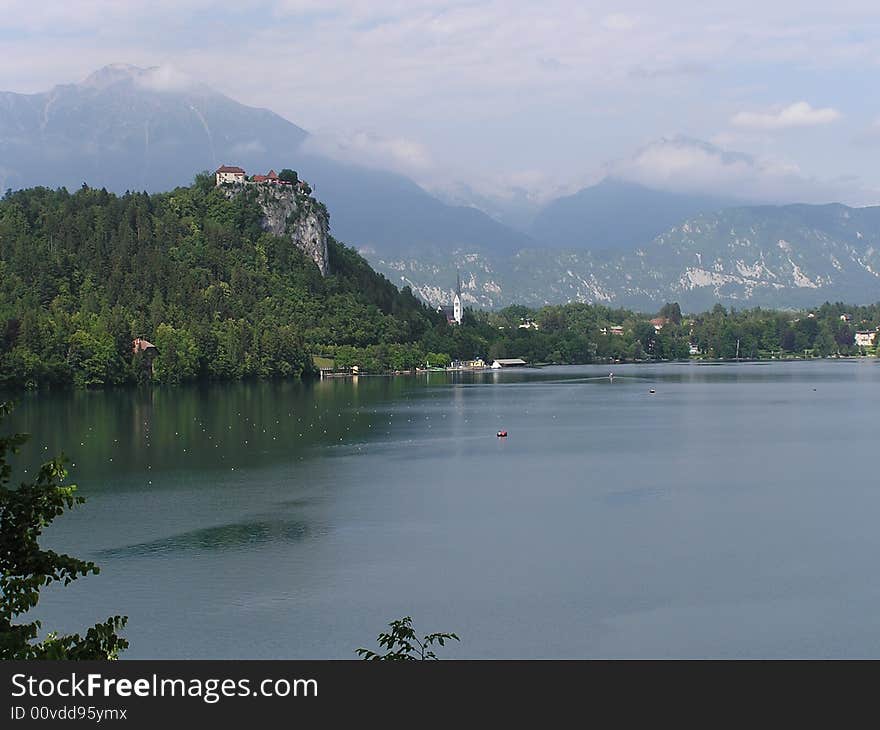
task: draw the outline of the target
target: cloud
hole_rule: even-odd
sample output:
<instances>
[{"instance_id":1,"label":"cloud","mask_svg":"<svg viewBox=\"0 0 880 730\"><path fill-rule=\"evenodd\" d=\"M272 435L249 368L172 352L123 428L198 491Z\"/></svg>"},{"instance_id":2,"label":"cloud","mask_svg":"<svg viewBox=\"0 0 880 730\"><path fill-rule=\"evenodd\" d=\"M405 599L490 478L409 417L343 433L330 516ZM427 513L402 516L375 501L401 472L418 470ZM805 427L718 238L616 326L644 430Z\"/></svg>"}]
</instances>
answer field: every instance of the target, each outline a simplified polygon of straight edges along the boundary
<instances>
[{"instance_id":1,"label":"cloud","mask_svg":"<svg viewBox=\"0 0 880 730\"><path fill-rule=\"evenodd\" d=\"M208 90L207 86L198 82L194 78L170 65L155 66L147 68L142 68L131 64L118 62L106 65L92 73L80 83L81 87L106 88L119 83L131 83L137 87L150 91L164 93L170 93L190 91L201 89Z\"/></svg>"},{"instance_id":2,"label":"cloud","mask_svg":"<svg viewBox=\"0 0 880 730\"><path fill-rule=\"evenodd\" d=\"M402 137L387 137L362 131L356 131L349 133L340 133L320 132L310 135L304 142L303 151L326 156L336 160L418 176L430 170L433 166L432 158L425 146L416 141Z\"/></svg>"},{"instance_id":3,"label":"cloud","mask_svg":"<svg viewBox=\"0 0 880 730\"><path fill-rule=\"evenodd\" d=\"M637 23L637 19L628 15L620 13L616 13L607 16L602 19L601 23L604 28L615 31L627 31L633 29Z\"/></svg>"},{"instance_id":4,"label":"cloud","mask_svg":"<svg viewBox=\"0 0 880 730\"><path fill-rule=\"evenodd\" d=\"M628 73L630 78L647 80L658 79L665 77L688 76L694 76L708 73L710 70L708 66L696 63L680 63L666 66L650 65L639 65L632 68Z\"/></svg>"},{"instance_id":5,"label":"cloud","mask_svg":"<svg viewBox=\"0 0 880 730\"><path fill-rule=\"evenodd\" d=\"M192 77L170 65L163 65L145 69L135 77L135 81L137 85L153 91L176 92L191 90L199 85Z\"/></svg>"},{"instance_id":6,"label":"cloud","mask_svg":"<svg viewBox=\"0 0 880 730\"><path fill-rule=\"evenodd\" d=\"M396 169L423 181L441 182L447 172L476 184L482 176L502 181L518 170L541 170L550 182L536 185L534 193L596 172L605 159L626 155L638 141L681 130L705 138L722 129L741 135L731 146L759 144L755 129L774 130L846 116L823 140L829 147L819 156L799 134L786 140L786 155L813 164L822 175L853 173L880 180L869 159L853 142L866 87L880 57L880 4L873 0L828 3L821 0L740 0L736 3L635 0L625 2L562 0L328 0L319 4L305 0L73 0L45 4L35 13L33 0L0 0L0 54L17 62L0 66L0 89L32 94L78 80L105 64L122 60L145 68L168 63L243 103L273 110L306 129L363 129L375 132L322 141L334 154ZM791 88L807 88L814 102L831 92L837 109L814 108L802 101L786 109L749 108L743 98L800 99ZM166 69L143 81L155 88L174 89L187 81Z\"/></svg>"},{"instance_id":7,"label":"cloud","mask_svg":"<svg viewBox=\"0 0 880 730\"><path fill-rule=\"evenodd\" d=\"M658 189L733 198L750 202L777 203L804 202L810 203L841 202L863 204L877 200L877 192L865 189L857 179L829 181L818 180L805 175L796 164L783 160L763 158L723 149L708 142L681 137L659 139L639 149L629 158L611 163L606 167L609 175Z\"/></svg>"},{"instance_id":8,"label":"cloud","mask_svg":"<svg viewBox=\"0 0 880 730\"><path fill-rule=\"evenodd\" d=\"M787 106L767 112L738 112L731 120L732 125L742 128L761 130L773 130L829 124L840 118L841 113L832 107L814 108L804 100Z\"/></svg>"}]
</instances>

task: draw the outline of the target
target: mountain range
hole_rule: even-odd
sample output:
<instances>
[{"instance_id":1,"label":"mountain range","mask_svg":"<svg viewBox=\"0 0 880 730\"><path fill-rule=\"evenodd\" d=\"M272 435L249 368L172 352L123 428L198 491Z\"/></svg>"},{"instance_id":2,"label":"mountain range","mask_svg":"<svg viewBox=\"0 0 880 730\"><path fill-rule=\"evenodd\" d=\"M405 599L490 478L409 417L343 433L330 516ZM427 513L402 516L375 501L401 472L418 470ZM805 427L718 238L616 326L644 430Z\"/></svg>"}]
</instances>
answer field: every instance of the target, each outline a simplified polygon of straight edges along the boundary
<instances>
[{"instance_id":1,"label":"mountain range","mask_svg":"<svg viewBox=\"0 0 880 730\"><path fill-rule=\"evenodd\" d=\"M431 300L445 296L443 284L459 270L468 272L461 282L464 303L493 308L520 302L534 306L570 301L600 302L610 306L624 306L643 311L655 311L664 301L677 301L686 311L703 311L717 302L742 307L811 307L825 301L880 301L880 207L817 206L804 205L739 207L695 215L633 250L605 254L575 249L525 249L510 258L456 251L452 257L416 260L381 260L378 269L390 273Z\"/></svg>"},{"instance_id":2,"label":"mountain range","mask_svg":"<svg viewBox=\"0 0 880 730\"><path fill-rule=\"evenodd\" d=\"M474 205L445 203L403 175L343 162L310 151L308 131L270 111L246 106L205 86L163 71L118 64L98 70L81 83L61 85L39 94L0 93L0 187L63 186L158 191L189 183L196 172L234 163L254 172L292 166L330 209L334 236L361 251L375 268L398 284L407 284L433 305L450 300L458 272L462 277L464 302L483 307L589 300L652 311L665 301L679 301L684 309L701 309L717 301L744 306L808 306L834 298L859 303L880 300L880 209L830 205L748 206L710 194L694 195L655 190L623 180L609 179L547 204L535 214L512 217L520 229L505 225L476 206L493 213L490 200L472 200Z\"/></svg>"},{"instance_id":3,"label":"mountain range","mask_svg":"<svg viewBox=\"0 0 880 730\"><path fill-rule=\"evenodd\" d=\"M336 237L368 251L419 253L427 248L452 244L482 251L514 251L528 243L528 237L504 226L473 207L446 205L401 175L340 162L310 153L303 147L309 133L271 111L245 106L199 83L167 77L161 68L145 69L118 63L98 70L81 83L61 85L38 95L0 92L0 189L40 186L77 188L83 183L117 192L128 190L160 191L191 183L195 173L224 164L240 165L250 172L293 166L334 212L332 224Z\"/></svg>"},{"instance_id":4,"label":"mountain range","mask_svg":"<svg viewBox=\"0 0 880 730\"><path fill-rule=\"evenodd\" d=\"M623 251L644 243L691 216L732 206L736 202L706 195L698 195L654 190L635 183L613 178L606 178L597 184L582 189L571 195L555 199L542 208L529 226L529 233L548 248L576 248L597 251Z\"/></svg>"}]
</instances>

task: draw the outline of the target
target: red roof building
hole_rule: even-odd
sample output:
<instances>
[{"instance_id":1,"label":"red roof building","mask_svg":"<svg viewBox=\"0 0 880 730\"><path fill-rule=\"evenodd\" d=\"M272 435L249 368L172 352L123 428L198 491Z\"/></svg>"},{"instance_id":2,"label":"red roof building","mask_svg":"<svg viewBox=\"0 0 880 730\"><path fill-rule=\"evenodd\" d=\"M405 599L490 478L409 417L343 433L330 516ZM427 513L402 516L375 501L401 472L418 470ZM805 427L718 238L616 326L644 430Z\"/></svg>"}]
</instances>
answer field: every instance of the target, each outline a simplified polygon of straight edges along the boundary
<instances>
[{"instance_id":1,"label":"red roof building","mask_svg":"<svg viewBox=\"0 0 880 730\"><path fill-rule=\"evenodd\" d=\"M650 322L653 326L655 331L659 331L667 324L671 321L665 317L658 317L650 320Z\"/></svg>"},{"instance_id":2,"label":"red roof building","mask_svg":"<svg viewBox=\"0 0 880 730\"><path fill-rule=\"evenodd\" d=\"M253 182L260 183L275 183L279 182L278 176L274 170L270 170L266 175L253 175Z\"/></svg>"}]
</instances>

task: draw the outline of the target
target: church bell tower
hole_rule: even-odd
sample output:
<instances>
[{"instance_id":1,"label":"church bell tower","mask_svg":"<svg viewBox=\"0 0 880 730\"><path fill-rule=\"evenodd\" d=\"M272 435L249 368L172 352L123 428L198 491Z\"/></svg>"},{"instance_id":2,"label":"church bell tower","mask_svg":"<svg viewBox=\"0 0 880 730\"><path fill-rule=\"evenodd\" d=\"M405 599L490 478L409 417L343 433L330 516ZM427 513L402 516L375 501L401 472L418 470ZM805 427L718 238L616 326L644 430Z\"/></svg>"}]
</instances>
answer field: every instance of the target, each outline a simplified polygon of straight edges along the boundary
<instances>
[{"instance_id":1,"label":"church bell tower","mask_svg":"<svg viewBox=\"0 0 880 730\"><path fill-rule=\"evenodd\" d=\"M453 301L453 318L457 324L461 324L462 320L463 308L461 296L461 289L460 274L457 273L457 283L455 295Z\"/></svg>"}]
</instances>

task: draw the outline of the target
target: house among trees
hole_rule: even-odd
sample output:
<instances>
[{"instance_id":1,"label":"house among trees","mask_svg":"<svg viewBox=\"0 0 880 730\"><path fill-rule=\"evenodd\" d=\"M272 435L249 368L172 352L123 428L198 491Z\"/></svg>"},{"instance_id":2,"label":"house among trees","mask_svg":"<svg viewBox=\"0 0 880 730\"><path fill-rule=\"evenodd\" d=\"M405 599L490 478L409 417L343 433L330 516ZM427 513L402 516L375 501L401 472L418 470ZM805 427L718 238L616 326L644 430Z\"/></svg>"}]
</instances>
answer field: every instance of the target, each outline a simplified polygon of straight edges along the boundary
<instances>
[{"instance_id":1,"label":"house among trees","mask_svg":"<svg viewBox=\"0 0 880 730\"><path fill-rule=\"evenodd\" d=\"M257 174L253 175L252 180L255 183L265 183L279 185L292 185L294 181L280 176L271 168L270 171L265 175L261 175Z\"/></svg>"},{"instance_id":2,"label":"house among trees","mask_svg":"<svg viewBox=\"0 0 880 730\"><path fill-rule=\"evenodd\" d=\"M252 181L256 183L276 183L280 180L274 169L270 169L266 175L262 175L256 174L252 176Z\"/></svg>"},{"instance_id":3,"label":"house among trees","mask_svg":"<svg viewBox=\"0 0 880 730\"><path fill-rule=\"evenodd\" d=\"M157 347L142 337L138 337L133 340L132 345L133 355L137 356L141 356L144 369L152 376L153 372L153 361L158 353Z\"/></svg>"},{"instance_id":4,"label":"house among trees","mask_svg":"<svg viewBox=\"0 0 880 730\"><path fill-rule=\"evenodd\" d=\"M875 342L877 331L873 330L864 330L855 332L855 344L859 347L873 347Z\"/></svg>"},{"instance_id":5,"label":"house among trees","mask_svg":"<svg viewBox=\"0 0 880 730\"><path fill-rule=\"evenodd\" d=\"M671 321L666 317L662 317L657 317L650 320L651 325L653 325L655 331L659 332L664 326Z\"/></svg>"},{"instance_id":6,"label":"house among trees","mask_svg":"<svg viewBox=\"0 0 880 730\"><path fill-rule=\"evenodd\" d=\"M245 183L245 171L242 167L222 165L215 171L216 183L218 186L225 183Z\"/></svg>"}]
</instances>

